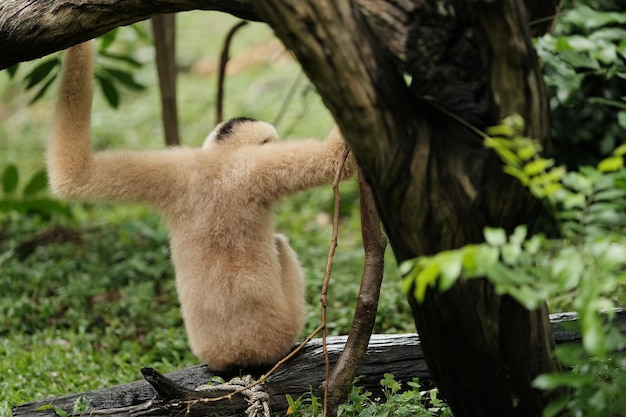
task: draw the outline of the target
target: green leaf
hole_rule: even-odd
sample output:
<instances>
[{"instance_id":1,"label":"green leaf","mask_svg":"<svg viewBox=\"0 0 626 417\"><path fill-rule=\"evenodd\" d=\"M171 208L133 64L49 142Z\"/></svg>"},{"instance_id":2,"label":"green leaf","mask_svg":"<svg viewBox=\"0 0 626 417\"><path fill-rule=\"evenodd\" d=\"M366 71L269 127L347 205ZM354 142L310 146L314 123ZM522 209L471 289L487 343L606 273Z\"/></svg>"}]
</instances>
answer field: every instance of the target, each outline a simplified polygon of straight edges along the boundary
<instances>
[{"instance_id":1,"label":"green leaf","mask_svg":"<svg viewBox=\"0 0 626 417\"><path fill-rule=\"evenodd\" d=\"M527 236L527 227L524 225L518 225L515 229L513 233L509 238L509 241L513 244L517 245L521 245L525 240Z\"/></svg>"},{"instance_id":2,"label":"green leaf","mask_svg":"<svg viewBox=\"0 0 626 417\"><path fill-rule=\"evenodd\" d=\"M436 257L440 267L441 273L439 284L439 288L441 292L448 290L458 280L461 275L463 263L462 252L454 250L456 251L447 251L439 253Z\"/></svg>"},{"instance_id":3,"label":"green leaf","mask_svg":"<svg viewBox=\"0 0 626 417\"><path fill-rule=\"evenodd\" d=\"M2 184L3 190L5 194L9 194L14 193L16 189L19 181L19 176L17 168L14 164L9 164L5 169L3 173L2 180Z\"/></svg>"},{"instance_id":4,"label":"green leaf","mask_svg":"<svg viewBox=\"0 0 626 417\"><path fill-rule=\"evenodd\" d=\"M554 160L542 158L538 158L526 164L523 169L526 174L531 177L535 176L546 171L546 170L554 165Z\"/></svg>"},{"instance_id":5,"label":"green leaf","mask_svg":"<svg viewBox=\"0 0 626 417\"><path fill-rule=\"evenodd\" d=\"M542 245L545 240L544 236L540 235L534 235L523 243L524 249L531 255L537 254L540 249L541 249Z\"/></svg>"},{"instance_id":6,"label":"green leaf","mask_svg":"<svg viewBox=\"0 0 626 417\"><path fill-rule=\"evenodd\" d=\"M27 90L33 87L38 84L48 76L54 68L60 64L60 61L58 57L53 57L53 58L45 60L35 67L30 73L25 76L25 80L27 81L26 88Z\"/></svg>"},{"instance_id":7,"label":"green leaf","mask_svg":"<svg viewBox=\"0 0 626 417\"><path fill-rule=\"evenodd\" d=\"M424 300L427 287L435 282L438 277L440 273L440 266L435 262L434 263L431 259L420 272L415 276L415 285L416 283L414 294L415 298L418 302L422 302Z\"/></svg>"},{"instance_id":8,"label":"green leaf","mask_svg":"<svg viewBox=\"0 0 626 417\"><path fill-rule=\"evenodd\" d=\"M605 339L601 317L597 311L592 311L592 309L588 307L585 311L580 313L580 318L582 327L583 345L590 354L601 357L605 355Z\"/></svg>"},{"instance_id":9,"label":"green leaf","mask_svg":"<svg viewBox=\"0 0 626 417\"><path fill-rule=\"evenodd\" d=\"M537 155L539 151L537 146L535 143L528 141L530 142L526 143L519 147L517 151L519 157L524 161L530 160L532 158Z\"/></svg>"},{"instance_id":10,"label":"green leaf","mask_svg":"<svg viewBox=\"0 0 626 417\"><path fill-rule=\"evenodd\" d=\"M552 276L558 280L564 292L565 291L569 291L578 285L581 275L584 270L585 266L578 251L570 247L568 247L557 253L550 265Z\"/></svg>"},{"instance_id":11,"label":"green leaf","mask_svg":"<svg viewBox=\"0 0 626 417\"><path fill-rule=\"evenodd\" d=\"M486 132L490 137L494 138L508 138L514 136L515 132L513 128L507 125L501 124L502 125L491 126L486 128Z\"/></svg>"},{"instance_id":12,"label":"green leaf","mask_svg":"<svg viewBox=\"0 0 626 417\"><path fill-rule=\"evenodd\" d=\"M10 78L13 79L19 67L19 62L18 64L12 65L12 66L7 68L6 70L9 75Z\"/></svg>"},{"instance_id":13,"label":"green leaf","mask_svg":"<svg viewBox=\"0 0 626 417\"><path fill-rule=\"evenodd\" d=\"M417 258L413 258L402 262L399 266L399 272L402 276L406 276L415 266L417 262Z\"/></svg>"},{"instance_id":14,"label":"green leaf","mask_svg":"<svg viewBox=\"0 0 626 417\"><path fill-rule=\"evenodd\" d=\"M603 172L612 172L616 171L620 169L624 166L624 161L622 156L615 155L617 156L612 156L605 159L601 161L598 165L598 171Z\"/></svg>"},{"instance_id":15,"label":"green leaf","mask_svg":"<svg viewBox=\"0 0 626 417\"><path fill-rule=\"evenodd\" d=\"M117 36L119 32L119 27L110 31L102 36L98 38L98 53L103 54L108 47L110 46Z\"/></svg>"},{"instance_id":16,"label":"green leaf","mask_svg":"<svg viewBox=\"0 0 626 417\"><path fill-rule=\"evenodd\" d=\"M580 362L586 355L585 351L581 345L577 343L565 343L560 345L555 348L555 355L560 363L567 366L574 366Z\"/></svg>"},{"instance_id":17,"label":"green leaf","mask_svg":"<svg viewBox=\"0 0 626 417\"><path fill-rule=\"evenodd\" d=\"M24 197L33 195L47 188L48 181L47 172L43 169L34 174L29 181L23 191Z\"/></svg>"},{"instance_id":18,"label":"green leaf","mask_svg":"<svg viewBox=\"0 0 626 417\"><path fill-rule=\"evenodd\" d=\"M485 271L497 263L500 255L499 248L489 246L485 244L476 244L472 245L467 245L462 248L462 257L464 276L467 278L472 278L484 275Z\"/></svg>"},{"instance_id":19,"label":"green leaf","mask_svg":"<svg viewBox=\"0 0 626 417\"><path fill-rule=\"evenodd\" d=\"M594 196L594 202L603 201L611 201L620 200L626 198L626 189L616 188L611 188L597 192Z\"/></svg>"},{"instance_id":20,"label":"green leaf","mask_svg":"<svg viewBox=\"0 0 626 417\"><path fill-rule=\"evenodd\" d=\"M506 165L505 168L510 166L515 167L521 165L521 161L520 157L510 150L505 148L494 148L494 149L502 160Z\"/></svg>"},{"instance_id":21,"label":"green leaf","mask_svg":"<svg viewBox=\"0 0 626 417\"><path fill-rule=\"evenodd\" d=\"M95 75L100 85L102 91L107 101L111 107L116 108L119 106L119 93L113 83L109 79L105 77L100 75Z\"/></svg>"},{"instance_id":22,"label":"green leaf","mask_svg":"<svg viewBox=\"0 0 626 417\"><path fill-rule=\"evenodd\" d=\"M145 86L139 83L135 80L130 72L124 71L109 67L102 67L110 76L126 86L135 90L141 90L145 89Z\"/></svg>"},{"instance_id":23,"label":"green leaf","mask_svg":"<svg viewBox=\"0 0 626 417\"><path fill-rule=\"evenodd\" d=\"M626 110L626 103L620 101L609 99L608 99L601 97L591 97L587 99L588 102L594 104L598 104L615 107L624 110Z\"/></svg>"},{"instance_id":24,"label":"green leaf","mask_svg":"<svg viewBox=\"0 0 626 417\"><path fill-rule=\"evenodd\" d=\"M139 61L135 60L132 56L128 55L120 55L108 52L109 51L100 51L100 55L104 57L118 61L132 66L133 67L138 68L142 67L142 65Z\"/></svg>"},{"instance_id":25,"label":"green leaf","mask_svg":"<svg viewBox=\"0 0 626 417\"><path fill-rule=\"evenodd\" d=\"M524 171L514 166L510 165L505 165L503 168L503 172L512 176L518 179L522 184L522 185L526 186L529 184L530 178Z\"/></svg>"},{"instance_id":26,"label":"green leaf","mask_svg":"<svg viewBox=\"0 0 626 417\"><path fill-rule=\"evenodd\" d=\"M617 114L618 119L618 124L624 129L626 129L626 111L622 111ZM623 155L626 151L622 151L619 155ZM625 146L623 145L617 149L619 149Z\"/></svg>"},{"instance_id":27,"label":"green leaf","mask_svg":"<svg viewBox=\"0 0 626 417\"><path fill-rule=\"evenodd\" d=\"M35 96L30 100L29 104L35 103L37 101L43 97L46 92L53 83L57 77L57 73L55 75L49 78L39 90Z\"/></svg>"},{"instance_id":28,"label":"green leaf","mask_svg":"<svg viewBox=\"0 0 626 417\"><path fill-rule=\"evenodd\" d=\"M560 387L564 387L579 388L591 383L595 380L595 375L589 374L561 373L549 373L540 375L531 383L534 388L545 390L551 390Z\"/></svg>"},{"instance_id":29,"label":"green leaf","mask_svg":"<svg viewBox=\"0 0 626 417\"><path fill-rule=\"evenodd\" d=\"M504 229L498 228L484 227L484 236L486 241L489 245L498 247L503 245L507 242L506 235Z\"/></svg>"},{"instance_id":30,"label":"green leaf","mask_svg":"<svg viewBox=\"0 0 626 417\"><path fill-rule=\"evenodd\" d=\"M543 411L542 417L554 417L560 414L569 401L570 399L569 395L563 395L553 401L546 406Z\"/></svg>"},{"instance_id":31,"label":"green leaf","mask_svg":"<svg viewBox=\"0 0 626 417\"><path fill-rule=\"evenodd\" d=\"M68 413L64 410L57 406L54 406L50 404L46 404L48 405L43 405L37 408L36 411L42 411L52 409L58 417L68 417Z\"/></svg>"},{"instance_id":32,"label":"green leaf","mask_svg":"<svg viewBox=\"0 0 626 417\"><path fill-rule=\"evenodd\" d=\"M501 250L503 260L505 264L511 265L515 265L520 257L522 250L521 245L517 244L506 244L502 246L502 252Z\"/></svg>"}]
</instances>

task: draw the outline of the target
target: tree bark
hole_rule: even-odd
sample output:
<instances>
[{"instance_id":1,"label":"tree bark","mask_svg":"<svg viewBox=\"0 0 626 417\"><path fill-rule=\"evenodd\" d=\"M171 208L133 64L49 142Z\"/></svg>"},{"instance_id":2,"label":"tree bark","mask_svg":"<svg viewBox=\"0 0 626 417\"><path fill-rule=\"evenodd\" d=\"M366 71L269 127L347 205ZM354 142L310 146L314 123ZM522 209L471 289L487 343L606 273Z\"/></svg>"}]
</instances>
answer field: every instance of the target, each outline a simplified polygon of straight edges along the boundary
<instances>
[{"instance_id":1,"label":"tree bark","mask_svg":"<svg viewBox=\"0 0 626 417\"><path fill-rule=\"evenodd\" d=\"M155 45L156 59L159 82L159 88L161 101L162 119L166 146L180 146L177 105L176 82L177 76L176 53L176 29L175 14L165 14L152 17L152 26Z\"/></svg>"},{"instance_id":2,"label":"tree bark","mask_svg":"<svg viewBox=\"0 0 626 417\"><path fill-rule=\"evenodd\" d=\"M45 2L34 0L3 0L0 5L0 70L18 63L38 58L102 35L115 28L151 18L156 15L193 10L213 10L228 13L246 20L261 20L253 6L254 0L163 0L148 2L136 0L50 0ZM358 0L357 4L381 44L385 46L399 63L404 63L407 55L416 49L414 44L408 41L414 13L419 10L416 2L409 0ZM534 36L540 35L552 26L560 1L524 0L530 9Z\"/></svg>"},{"instance_id":3,"label":"tree bark","mask_svg":"<svg viewBox=\"0 0 626 417\"><path fill-rule=\"evenodd\" d=\"M139 0L58 0L43 1L33 0L3 0L0 5L0 70L20 62L35 59L102 35L115 28L151 18L156 15L192 10L219 10L249 20L256 20L255 14L251 9L251 0L161 0L148 2Z\"/></svg>"},{"instance_id":4,"label":"tree bark","mask_svg":"<svg viewBox=\"0 0 626 417\"><path fill-rule=\"evenodd\" d=\"M548 131L546 98L522 4L513 0L424 2L415 6L406 23L408 30L405 64L401 69L380 43L353 2L286 0L255 2L260 17L271 25L286 45L293 51L332 112L373 189L385 229L398 261L482 241L484 226L499 226L511 231L519 224L533 222L539 204L512 178L502 173L500 159L483 147L482 140L466 126L469 122L480 130L515 112L526 120L526 133L546 143ZM531 388L530 382L540 373L558 371L545 308L529 312L509 297L496 294L492 285L484 280L459 283L446 293L430 291L421 305L410 294L409 298L430 368L443 394L447 397L456 416L538 416L550 399ZM411 82L408 88L401 71L410 71Z\"/></svg>"},{"instance_id":5,"label":"tree bark","mask_svg":"<svg viewBox=\"0 0 626 417\"><path fill-rule=\"evenodd\" d=\"M84 398L90 409L83 415L88 416L100 415L117 416L177 415L173 407L169 407L163 402L166 398L174 402L177 395L206 383L214 375L204 364L165 375L176 385L169 384L163 385L161 380L147 379L122 385L81 393L71 394L13 406L13 417L56 417L54 409L38 410L41 406L52 405L70 413L77 399ZM404 384L414 378L419 378L421 390L435 387L423 356L420 338L415 334L399 335L373 335L369 343L365 357L357 374L365 376L358 383L376 396L380 394L380 381L385 373L392 373L396 380ZM269 394L272 413L284 412L288 405L284 394L289 394L294 398L312 393L320 398L324 374L324 364L321 339L313 339L300 353L287 363L263 385L263 390ZM229 413L241 414L248 405L240 395L229 400L210 403L205 406L200 404L185 410L189 417L210 415L215 412L224 415ZM570 326L577 318L576 313L551 314L555 344L580 343L580 335L564 329L567 322ZM329 337L327 343L332 364L344 349L347 337ZM626 310L617 310L614 321L625 332ZM159 401L151 402L156 393L152 382L158 386ZM215 398L220 392L204 395Z\"/></svg>"}]
</instances>

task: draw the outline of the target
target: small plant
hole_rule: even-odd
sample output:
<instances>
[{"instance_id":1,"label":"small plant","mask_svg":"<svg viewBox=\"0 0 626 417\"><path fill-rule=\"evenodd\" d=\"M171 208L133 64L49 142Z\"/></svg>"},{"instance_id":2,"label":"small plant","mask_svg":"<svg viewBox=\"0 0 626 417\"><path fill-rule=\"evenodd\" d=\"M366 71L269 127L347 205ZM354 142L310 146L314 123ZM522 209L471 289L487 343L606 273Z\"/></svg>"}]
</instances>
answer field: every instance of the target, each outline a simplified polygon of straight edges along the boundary
<instances>
[{"instance_id":1,"label":"small plant","mask_svg":"<svg viewBox=\"0 0 626 417\"><path fill-rule=\"evenodd\" d=\"M147 35L140 25L132 25L126 28L117 28L109 32L98 39L96 74L96 80L107 103L114 108L118 108L120 101L120 86L138 91L145 89L145 86L136 81L133 71L140 69L144 65L133 57L133 52L120 52L110 47L120 32L133 32L138 39L145 41L149 40ZM31 104L41 99L51 87L58 76L61 66L60 54L57 53L44 58L33 66L29 66L28 73L22 77L26 91L36 91L30 100ZM15 65L7 69L8 75L13 79L16 75L20 65Z\"/></svg>"},{"instance_id":2,"label":"small plant","mask_svg":"<svg viewBox=\"0 0 626 417\"><path fill-rule=\"evenodd\" d=\"M20 180L19 170L15 164L10 164L3 169L2 178L2 195L0 195L0 215L4 212L8 212L12 211L29 214L37 214L43 217L49 217L53 214L61 214L71 218L71 212L68 205L57 200L44 196L48 181L45 170L42 169L38 171L27 181L25 186L20 190L19 184Z\"/></svg>"},{"instance_id":3,"label":"small plant","mask_svg":"<svg viewBox=\"0 0 626 417\"><path fill-rule=\"evenodd\" d=\"M354 384L348 396L348 401L340 406L337 413L338 417L384 417L399 416L432 417L436 416L443 417L453 417L450 409L442 400L437 397L437 388L425 391L420 391L417 378L407 383L408 389L404 390L401 383L395 380L392 374L386 373L380 382L384 398L373 398L373 394L358 385L360 377L355 378ZM294 417L315 417L323 415L320 400L311 393L307 396L301 396L294 400L291 396L287 395L287 401L289 405L287 415Z\"/></svg>"}]
</instances>

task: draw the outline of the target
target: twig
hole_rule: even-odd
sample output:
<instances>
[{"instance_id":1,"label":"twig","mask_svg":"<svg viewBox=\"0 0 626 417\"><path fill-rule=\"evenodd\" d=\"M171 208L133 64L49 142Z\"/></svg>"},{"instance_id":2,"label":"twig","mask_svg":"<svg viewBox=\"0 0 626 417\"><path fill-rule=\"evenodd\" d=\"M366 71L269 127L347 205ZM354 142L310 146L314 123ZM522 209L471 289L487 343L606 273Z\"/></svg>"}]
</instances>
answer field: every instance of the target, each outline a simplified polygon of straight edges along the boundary
<instances>
[{"instance_id":1,"label":"twig","mask_svg":"<svg viewBox=\"0 0 626 417\"><path fill-rule=\"evenodd\" d=\"M290 87L283 101L276 117L271 123L277 128L280 123L285 115L288 107L291 103L300 84L304 77L304 72L300 71Z\"/></svg>"},{"instance_id":2,"label":"twig","mask_svg":"<svg viewBox=\"0 0 626 417\"><path fill-rule=\"evenodd\" d=\"M215 402L227 399L232 399L233 396L253 387L263 383L283 365L298 353L322 330L323 326L321 323L312 333L308 335L306 339L301 342L298 346L282 359L278 362L268 371L253 383L236 391L230 393L219 397L206 398L196 399L188 401L183 401L176 404L185 404L189 406L199 402L204 403Z\"/></svg>"},{"instance_id":3,"label":"twig","mask_svg":"<svg viewBox=\"0 0 626 417\"><path fill-rule=\"evenodd\" d=\"M325 377L323 401L323 416L326 417L328 409L328 384L330 373L330 363L326 341L327 334L326 317L326 312L328 304L327 295L331 273L334 254L337 246L339 217L340 199L339 190L338 186L341 179L344 166L350 151L346 148L342 159L338 167L332 186L333 187L334 199L333 230L330 244L328 257L321 294L321 306L322 347L325 363Z\"/></svg>"},{"instance_id":4,"label":"twig","mask_svg":"<svg viewBox=\"0 0 626 417\"><path fill-rule=\"evenodd\" d=\"M249 22L244 20L237 23L230 29L224 41L223 47L221 52L218 79L216 105L216 124L221 123L223 120L224 85L226 68L229 57L230 46L234 36L237 31Z\"/></svg>"}]
</instances>

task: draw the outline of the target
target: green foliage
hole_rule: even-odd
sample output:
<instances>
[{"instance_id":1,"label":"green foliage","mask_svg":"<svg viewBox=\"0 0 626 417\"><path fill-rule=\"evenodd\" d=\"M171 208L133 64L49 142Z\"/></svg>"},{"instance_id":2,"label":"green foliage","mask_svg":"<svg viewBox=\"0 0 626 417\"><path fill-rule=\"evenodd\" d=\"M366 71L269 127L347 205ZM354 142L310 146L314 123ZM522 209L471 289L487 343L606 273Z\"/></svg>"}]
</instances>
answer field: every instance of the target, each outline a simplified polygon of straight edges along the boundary
<instances>
[{"instance_id":1,"label":"green foliage","mask_svg":"<svg viewBox=\"0 0 626 417\"><path fill-rule=\"evenodd\" d=\"M142 68L143 64L134 57L136 46L131 50L128 45L128 39L150 42L149 38L141 25L132 25L128 27L116 28L98 39L97 56L95 72L95 78L106 101L112 108L118 108L120 101L120 89L125 88L138 91L146 88L135 79L135 72ZM61 67L61 55L57 53L41 59L32 65L27 65L27 72L22 79L26 91L35 91L30 100L31 104L42 99L58 77ZM15 65L6 70L10 78L14 78L18 71L20 65Z\"/></svg>"},{"instance_id":2,"label":"green foliage","mask_svg":"<svg viewBox=\"0 0 626 417\"><path fill-rule=\"evenodd\" d=\"M47 196L47 176L45 170L41 169L30 177L20 192L19 187L19 181L20 177L18 167L14 164L9 164L5 168L2 174L2 194L0 194L0 221L2 218L3 213L13 212L17 212L44 217L49 217L56 214L71 217L71 211L67 204L51 198Z\"/></svg>"},{"instance_id":3,"label":"green foliage","mask_svg":"<svg viewBox=\"0 0 626 417\"><path fill-rule=\"evenodd\" d=\"M493 134L512 134L508 139L503 136L485 138L486 145L495 150L505 163L504 171L517 178L552 209L560 230L559 238L549 239L540 233L529 237L526 226L518 226L509 237L502 228L486 228L484 232L485 242L410 261L402 265L404 292L413 291L417 301L422 301L429 286L436 286L443 292L460 279L487 278L495 287L497 293L510 295L527 308L534 309L546 301L557 297L572 306L580 317L576 331L582 335L582 346L561 346L556 349L557 357L564 365L574 368L576 372L541 376L534 383L540 389L571 388L572 395L563 397L548 408L545 415L552 416L564 409L571 415L617 416L625 409L623 396L617 394L626 384L626 336L612 324L614 307L626 304L626 170L624 166L625 144L595 167L581 167L579 171L567 171L561 167L554 167L554 161L539 156L539 151L528 138L518 136L509 119L502 125L489 131Z\"/></svg>"},{"instance_id":4,"label":"green foliage","mask_svg":"<svg viewBox=\"0 0 626 417\"><path fill-rule=\"evenodd\" d=\"M98 60L98 64L96 68L95 77L106 101L112 108L117 108L120 103L120 87L123 87L138 91L145 89L145 86L138 82L135 78L133 72L142 67L142 63L133 57L131 52L122 53L111 51L113 43L118 34L120 29L118 28L105 35L100 41L97 48ZM144 38L143 31L136 31L140 38ZM140 26L132 26L136 29Z\"/></svg>"},{"instance_id":5,"label":"green foliage","mask_svg":"<svg viewBox=\"0 0 626 417\"><path fill-rule=\"evenodd\" d=\"M430 417L452 417L451 411L445 402L438 398L438 389L433 389L424 391L420 391L419 383L417 379L407 383L408 388L404 390L401 383L395 380L392 374L386 373L380 381L383 397L374 397L373 393L365 390L357 384L360 378L357 377L349 394L347 403L339 406L337 416L342 417L370 417L374 416L383 417L399 416ZM289 405L288 415L292 417L316 417L322 415L322 409L321 400L313 395L299 397L295 400L287 394L287 401Z\"/></svg>"},{"instance_id":6,"label":"green foliage","mask_svg":"<svg viewBox=\"0 0 626 417\"><path fill-rule=\"evenodd\" d=\"M536 40L536 48L543 62L544 76L550 94L554 154L558 164L565 163L570 169L583 165L595 165L624 141L623 130L626 126L626 109L622 100L626 86L626 30L624 26L626 14L619 2L596 1L587 1L574 7L564 5L564 13L558 18L555 32Z\"/></svg>"}]
</instances>

